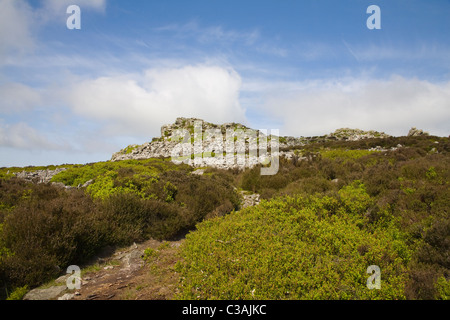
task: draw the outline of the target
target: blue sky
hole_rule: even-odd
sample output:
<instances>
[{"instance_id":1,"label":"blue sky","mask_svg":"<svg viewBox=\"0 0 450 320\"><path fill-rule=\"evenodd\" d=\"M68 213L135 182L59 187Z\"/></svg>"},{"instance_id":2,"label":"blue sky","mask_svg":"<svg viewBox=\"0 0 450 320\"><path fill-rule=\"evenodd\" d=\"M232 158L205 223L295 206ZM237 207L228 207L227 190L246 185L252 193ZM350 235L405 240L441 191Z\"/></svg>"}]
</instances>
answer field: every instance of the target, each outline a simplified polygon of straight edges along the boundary
<instances>
[{"instance_id":1,"label":"blue sky","mask_svg":"<svg viewBox=\"0 0 450 320\"><path fill-rule=\"evenodd\" d=\"M404 136L413 125L440 136L450 135L450 0L418 1L414 0L366 1L362 0L258 1L166 1L77 0L0 0L0 167L90 162L108 160L112 153L130 144L143 143L160 134L160 126L174 121L177 116L194 117L217 123L238 121L257 129L279 129L282 135L306 136L326 134L340 127L371 129ZM68 30L66 8L73 3L81 8L81 30ZM371 4L381 8L381 30L369 30L365 24L370 15L365 12Z\"/></svg>"}]
</instances>

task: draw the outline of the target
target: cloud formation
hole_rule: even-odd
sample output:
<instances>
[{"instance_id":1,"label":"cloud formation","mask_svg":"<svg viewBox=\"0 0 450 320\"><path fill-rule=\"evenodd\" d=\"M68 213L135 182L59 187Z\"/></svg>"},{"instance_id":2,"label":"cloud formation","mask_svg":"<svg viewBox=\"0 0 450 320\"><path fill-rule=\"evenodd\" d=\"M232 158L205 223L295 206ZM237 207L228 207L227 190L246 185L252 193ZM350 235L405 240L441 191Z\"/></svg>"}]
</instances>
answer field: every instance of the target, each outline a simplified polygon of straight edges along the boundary
<instances>
[{"instance_id":1,"label":"cloud formation","mask_svg":"<svg viewBox=\"0 0 450 320\"><path fill-rule=\"evenodd\" d=\"M38 131L27 124L23 122L20 122L15 124L9 125L10 124L2 125L0 122L0 147L10 147L19 149L36 150L53 150L62 149L62 147L50 141Z\"/></svg>"},{"instance_id":2,"label":"cloud formation","mask_svg":"<svg viewBox=\"0 0 450 320\"><path fill-rule=\"evenodd\" d=\"M14 54L22 54L34 47L35 43L31 33L30 22L33 18L33 12L29 5L24 0L0 0L0 66L9 55Z\"/></svg>"},{"instance_id":3,"label":"cloud formation","mask_svg":"<svg viewBox=\"0 0 450 320\"><path fill-rule=\"evenodd\" d=\"M58 23L65 22L68 16L66 10L68 6L74 4L74 0L43 0L40 7L34 9L26 0L0 0L0 66L12 60L17 60L17 56L25 56L33 52L32 50L39 46L35 33L46 24L57 22ZM77 0L75 3L83 9L92 10L99 12L104 12L107 5L107 0Z\"/></svg>"},{"instance_id":4,"label":"cloud formation","mask_svg":"<svg viewBox=\"0 0 450 320\"><path fill-rule=\"evenodd\" d=\"M149 137L159 134L159 129L162 124L171 123L179 116L192 117L198 117L213 122L239 121L245 123L245 111L239 103L239 93L241 85L241 78L234 70L216 66L197 65L178 68L156 69L149 69L141 74L132 74L103 77L82 81L73 85L64 95L73 112L78 115L100 122L108 134L132 136L136 135Z\"/></svg>"},{"instance_id":5,"label":"cloud formation","mask_svg":"<svg viewBox=\"0 0 450 320\"><path fill-rule=\"evenodd\" d=\"M296 90L291 87L289 92L278 91L272 93L271 97L267 99L263 107L264 111L285 123L282 131L286 134L300 136L322 135L333 131L338 128L345 127L382 131L394 135L406 135L409 129L414 126L428 131L432 134L446 136L450 135L450 82L442 83L433 83L426 81L395 76L387 80L373 80L351 79L341 81L331 80L313 81L309 83L298 83Z\"/></svg>"},{"instance_id":6,"label":"cloud formation","mask_svg":"<svg viewBox=\"0 0 450 320\"><path fill-rule=\"evenodd\" d=\"M0 112L6 114L19 113L31 110L35 107L41 103L41 97L39 93L34 89L22 84L10 82L0 85L0 95L1 99L0 104Z\"/></svg>"}]
</instances>

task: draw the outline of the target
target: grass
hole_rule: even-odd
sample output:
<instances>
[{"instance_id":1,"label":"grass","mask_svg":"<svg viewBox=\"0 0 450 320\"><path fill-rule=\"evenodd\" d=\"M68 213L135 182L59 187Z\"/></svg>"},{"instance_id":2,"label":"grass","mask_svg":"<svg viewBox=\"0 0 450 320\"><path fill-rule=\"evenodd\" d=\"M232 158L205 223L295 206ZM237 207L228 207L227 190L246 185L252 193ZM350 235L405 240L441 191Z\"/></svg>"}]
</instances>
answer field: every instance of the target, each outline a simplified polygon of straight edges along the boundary
<instances>
[{"instance_id":1,"label":"grass","mask_svg":"<svg viewBox=\"0 0 450 320\"><path fill-rule=\"evenodd\" d=\"M126 291L120 298L126 300L169 300L173 299L177 291L177 287L180 280L179 275L175 270L175 266L180 258L178 245L179 241L172 242L164 241L158 244L155 244L151 247L147 248L146 252L151 254L151 259L145 259L145 264L140 275L133 280L133 284L128 287Z\"/></svg>"},{"instance_id":2,"label":"grass","mask_svg":"<svg viewBox=\"0 0 450 320\"><path fill-rule=\"evenodd\" d=\"M124 149L123 149L122 153L127 154L131 154L134 150L138 148L138 145L131 145L129 146Z\"/></svg>"}]
</instances>

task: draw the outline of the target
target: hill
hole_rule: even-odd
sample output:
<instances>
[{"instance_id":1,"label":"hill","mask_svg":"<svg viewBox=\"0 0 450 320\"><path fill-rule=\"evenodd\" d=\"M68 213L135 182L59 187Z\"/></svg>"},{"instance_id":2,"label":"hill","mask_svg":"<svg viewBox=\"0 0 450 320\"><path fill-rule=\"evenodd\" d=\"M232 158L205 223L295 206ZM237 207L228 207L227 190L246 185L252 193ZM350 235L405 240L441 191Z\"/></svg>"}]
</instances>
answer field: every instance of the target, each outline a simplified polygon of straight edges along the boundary
<instances>
[{"instance_id":1,"label":"hill","mask_svg":"<svg viewBox=\"0 0 450 320\"><path fill-rule=\"evenodd\" d=\"M175 124L162 127L162 136L150 143L117 153L111 161L82 165L53 166L36 168L0 168L0 281L6 285L0 292L13 297L62 276L69 265L79 265L88 270L82 277L88 282L110 269L119 270L113 283L100 283L110 289L103 295L93 295L94 285L82 286L79 298L156 299L160 290L165 298L220 299L449 299L450 262L448 258L450 229L449 200L449 138L431 136L414 129L409 136L393 137L382 133L343 129L325 136L308 138L270 137L270 141L278 141L279 169L275 175L261 176L261 162L250 166L224 168L191 162L176 164L161 154L156 159L156 145L169 150L175 130L184 129L195 139L195 131L189 131L196 119L179 118ZM128 280L126 295L115 285L128 267L124 260L115 263L118 252L97 272L88 265L107 247L120 250L135 243L145 253ZM366 287L369 266L379 266L381 274L381 290ZM238 124L215 125L206 123L204 128L236 132L250 129ZM130 280L139 276L139 285Z\"/></svg>"}]
</instances>

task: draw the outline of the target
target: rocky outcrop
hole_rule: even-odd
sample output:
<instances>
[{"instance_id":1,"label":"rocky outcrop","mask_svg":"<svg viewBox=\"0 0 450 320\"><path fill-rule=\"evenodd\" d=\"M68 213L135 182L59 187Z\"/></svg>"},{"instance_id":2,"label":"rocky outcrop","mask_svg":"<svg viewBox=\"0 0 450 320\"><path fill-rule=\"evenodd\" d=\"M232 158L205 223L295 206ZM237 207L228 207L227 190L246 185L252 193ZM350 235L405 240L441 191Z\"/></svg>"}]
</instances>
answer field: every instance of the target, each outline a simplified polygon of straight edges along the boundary
<instances>
[{"instance_id":1,"label":"rocky outcrop","mask_svg":"<svg viewBox=\"0 0 450 320\"><path fill-rule=\"evenodd\" d=\"M277 156L277 151L280 147L280 142L278 137L267 136L264 132L251 129L239 123L227 123L220 125L211 123L195 118L177 118L174 124L165 125L161 127L161 137L140 145L132 145L112 155L111 161L135 159L145 159L158 157L171 158L180 163L185 163L197 167L204 167L208 166L227 169L231 168L252 167L258 164L270 163L270 155ZM286 139L283 145L296 144L296 139ZM270 152L261 152L269 148Z\"/></svg>"},{"instance_id":2,"label":"rocky outcrop","mask_svg":"<svg viewBox=\"0 0 450 320\"><path fill-rule=\"evenodd\" d=\"M66 170L66 168L58 168L54 170L44 170L28 171L24 171L16 173L15 174L17 178L23 179L30 182L39 183L49 183L53 177L55 175L61 172Z\"/></svg>"},{"instance_id":3,"label":"rocky outcrop","mask_svg":"<svg viewBox=\"0 0 450 320\"><path fill-rule=\"evenodd\" d=\"M174 154L179 155L178 160L189 165L199 167L205 167L209 166L227 169L239 167L252 167L258 164L270 164L270 156L283 156L289 159L294 157L293 148L297 148L313 142L332 140L343 140L354 141L372 138L386 138L390 136L382 132L343 128L324 136L312 137L271 136L262 131L252 129L238 123L227 123L220 125L211 123L195 118L183 118L179 117L173 124L163 125L161 129L161 136L141 145L131 145L112 155L111 161L135 159L144 159L161 157L174 159ZM228 152L230 140L235 152ZM250 133L243 138L241 133ZM223 158L219 155L223 151ZM245 157L239 156L244 153Z\"/></svg>"},{"instance_id":4,"label":"rocky outcrop","mask_svg":"<svg viewBox=\"0 0 450 320\"><path fill-rule=\"evenodd\" d=\"M412 127L409 131L407 136L409 137L420 136L428 136L429 134L428 132L424 132L423 130L415 128L416 127Z\"/></svg>"},{"instance_id":5,"label":"rocky outcrop","mask_svg":"<svg viewBox=\"0 0 450 320\"><path fill-rule=\"evenodd\" d=\"M76 187L68 186L60 182L51 182L52 178L59 173L68 169L66 168L58 168L54 170L48 170L50 169L45 170L25 171L14 173L17 178L22 179L26 181L39 184L42 183L50 183L54 186L66 189L74 189L85 188L92 184L95 181L92 179L81 185L81 184Z\"/></svg>"},{"instance_id":6,"label":"rocky outcrop","mask_svg":"<svg viewBox=\"0 0 450 320\"><path fill-rule=\"evenodd\" d=\"M42 289L34 289L30 291L24 296L23 300L54 300L59 296L65 291L66 291L67 287L66 285L63 285L59 286L53 286L48 288Z\"/></svg>"},{"instance_id":7,"label":"rocky outcrop","mask_svg":"<svg viewBox=\"0 0 450 320\"><path fill-rule=\"evenodd\" d=\"M241 210L246 208L249 207L258 205L260 202L260 195L258 194L253 194L243 191L240 192L240 193L242 197Z\"/></svg>"},{"instance_id":8,"label":"rocky outcrop","mask_svg":"<svg viewBox=\"0 0 450 320\"><path fill-rule=\"evenodd\" d=\"M385 152L388 151L395 151L401 148L403 148L404 147L400 144L399 143L396 147L392 147L389 149L384 148L380 146L377 146L369 149L369 151Z\"/></svg>"},{"instance_id":9,"label":"rocky outcrop","mask_svg":"<svg viewBox=\"0 0 450 320\"><path fill-rule=\"evenodd\" d=\"M336 130L336 131L325 136L325 139L334 140L339 140L356 141L364 139L379 138L387 138L391 136L383 132L373 131L374 130L369 131L365 131L358 129L342 128Z\"/></svg>"}]
</instances>

